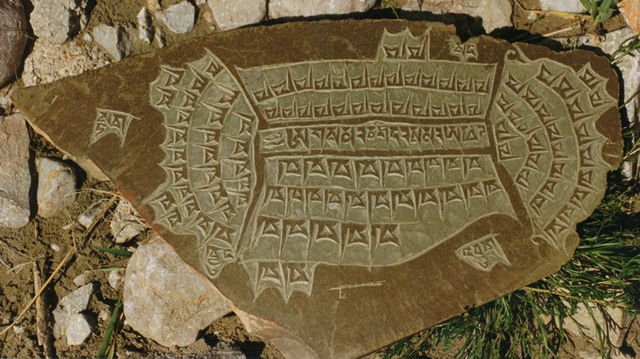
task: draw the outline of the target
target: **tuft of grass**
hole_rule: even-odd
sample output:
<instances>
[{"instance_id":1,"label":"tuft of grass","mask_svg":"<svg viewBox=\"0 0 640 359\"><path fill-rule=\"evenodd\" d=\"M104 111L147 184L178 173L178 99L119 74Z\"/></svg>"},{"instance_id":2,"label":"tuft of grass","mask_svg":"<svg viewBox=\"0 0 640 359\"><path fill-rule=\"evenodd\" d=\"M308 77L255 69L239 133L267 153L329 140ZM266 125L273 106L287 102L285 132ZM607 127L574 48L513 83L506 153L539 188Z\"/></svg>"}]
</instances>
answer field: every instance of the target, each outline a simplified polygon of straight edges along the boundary
<instances>
[{"instance_id":1,"label":"tuft of grass","mask_svg":"<svg viewBox=\"0 0 640 359\"><path fill-rule=\"evenodd\" d=\"M436 348L447 351L452 358L555 358L560 349L572 340L563 325L571 320L580 306L586 307L595 325L597 343L604 358L612 349L614 344L608 338L608 324L603 329L594 318L599 311L608 322L607 308L621 308L633 314L640 312L640 217L626 208L634 197L638 196L638 190L623 181L618 173L610 175L608 191L600 205L589 218L577 227L581 240L573 258L556 273L535 283L482 306L470 310L452 319L393 345L386 351L385 358L412 358L428 353Z\"/></svg>"},{"instance_id":2,"label":"tuft of grass","mask_svg":"<svg viewBox=\"0 0 640 359\"><path fill-rule=\"evenodd\" d=\"M591 19L592 23L597 24L601 24L610 19L617 10L617 6L618 0L580 0L586 11L591 15Z\"/></svg>"}]
</instances>

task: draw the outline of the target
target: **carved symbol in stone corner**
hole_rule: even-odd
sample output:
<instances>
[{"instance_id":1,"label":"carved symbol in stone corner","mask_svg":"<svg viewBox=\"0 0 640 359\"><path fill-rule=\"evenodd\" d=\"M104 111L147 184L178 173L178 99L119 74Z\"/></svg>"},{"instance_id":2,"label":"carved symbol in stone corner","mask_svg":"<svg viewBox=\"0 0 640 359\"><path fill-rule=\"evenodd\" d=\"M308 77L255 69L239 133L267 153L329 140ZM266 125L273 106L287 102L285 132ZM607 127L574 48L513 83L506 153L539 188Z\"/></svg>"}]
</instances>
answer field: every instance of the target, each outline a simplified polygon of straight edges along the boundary
<instances>
[{"instance_id":1,"label":"carved symbol in stone corner","mask_svg":"<svg viewBox=\"0 0 640 359\"><path fill-rule=\"evenodd\" d=\"M449 40L450 50L450 54L454 56L458 57L461 62L466 62L469 60L476 60L478 56L477 47L475 43L471 42L473 39L461 44L460 40L456 37L451 37Z\"/></svg>"},{"instance_id":2,"label":"carved symbol in stone corner","mask_svg":"<svg viewBox=\"0 0 640 359\"><path fill-rule=\"evenodd\" d=\"M475 268L482 271L489 272L499 263L507 266L511 266L511 264L507 258L503 250L496 239L495 235L491 234L480 238L464 245L455 251L456 256L461 260Z\"/></svg>"},{"instance_id":3,"label":"carved symbol in stone corner","mask_svg":"<svg viewBox=\"0 0 640 359\"><path fill-rule=\"evenodd\" d=\"M133 120L138 120L140 119L128 113L112 110L96 108L97 112L90 141L90 146L107 135L112 134L118 137L120 141L120 147L122 147L126 139L127 132L130 125Z\"/></svg>"}]
</instances>

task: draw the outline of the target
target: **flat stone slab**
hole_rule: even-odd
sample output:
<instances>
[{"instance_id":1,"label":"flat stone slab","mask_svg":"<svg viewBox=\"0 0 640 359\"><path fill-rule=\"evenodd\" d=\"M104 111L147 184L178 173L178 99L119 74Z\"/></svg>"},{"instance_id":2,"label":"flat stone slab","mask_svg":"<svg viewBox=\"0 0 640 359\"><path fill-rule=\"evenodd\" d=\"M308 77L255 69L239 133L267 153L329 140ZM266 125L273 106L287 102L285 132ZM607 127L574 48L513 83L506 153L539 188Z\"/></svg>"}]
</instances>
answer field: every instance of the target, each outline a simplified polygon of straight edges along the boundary
<instances>
[{"instance_id":1,"label":"flat stone slab","mask_svg":"<svg viewBox=\"0 0 640 359\"><path fill-rule=\"evenodd\" d=\"M234 304L246 327L273 342L288 357L344 358L362 355L551 274L570 258L578 242L574 226L590 214L604 195L607 172L619 166L622 149L617 78L606 59L584 51L561 53L527 44L512 44L487 37L472 38L461 44L452 26L397 20L299 23L235 30L192 41L51 84L15 91L14 100L33 125L64 151L95 163L185 260L207 276Z\"/></svg>"}]
</instances>

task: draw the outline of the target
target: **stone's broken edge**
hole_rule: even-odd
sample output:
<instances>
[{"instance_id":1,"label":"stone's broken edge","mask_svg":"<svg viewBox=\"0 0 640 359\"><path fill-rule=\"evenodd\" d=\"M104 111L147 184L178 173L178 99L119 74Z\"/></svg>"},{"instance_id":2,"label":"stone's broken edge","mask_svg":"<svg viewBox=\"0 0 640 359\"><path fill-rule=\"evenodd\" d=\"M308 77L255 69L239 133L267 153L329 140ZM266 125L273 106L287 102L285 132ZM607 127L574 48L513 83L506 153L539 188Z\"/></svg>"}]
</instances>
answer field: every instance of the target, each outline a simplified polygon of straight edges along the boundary
<instances>
[{"instance_id":1,"label":"stone's broken edge","mask_svg":"<svg viewBox=\"0 0 640 359\"><path fill-rule=\"evenodd\" d=\"M555 254L552 256L547 253L547 256L541 253L546 251L543 247L538 249L539 254L531 253L531 256L538 258L538 262L545 258L549 261L545 269L539 268L535 268L530 272L525 273L526 278L511 278L511 283L504 283L499 288L492 288L494 293L487 293L486 291L477 299L463 300L459 298L456 298L455 302L464 303L471 302L471 305L477 305L488 300L498 297L504 294L504 292L500 292L507 288L516 289L520 286L529 283L538 279L544 276L552 273L558 269L562 263L568 259L570 255L569 253L564 253L563 255ZM351 350L346 350L346 351L342 348L336 352L346 355L358 355L358 353L362 354L365 349L359 346L360 343L355 343L354 347L357 346L360 348L351 348ZM193 254L189 254L185 248L182 248L181 254L188 259L190 258L191 264L196 263L195 257ZM397 338L403 336L409 335L412 333L408 332L401 331L400 333L393 333L384 337L393 337ZM443 313L439 313L439 315L434 317L438 318L438 321L444 320L451 316L451 313L447 312L448 314ZM577 243L577 238L575 238L567 245L567 249L572 252L574 247ZM136 198L135 192L125 191L125 196L129 198ZM114 176L115 181L125 185L131 185L131 183L121 182L123 180L118 180L118 172ZM295 340L289 335L283 334L282 336L288 338L284 341ZM610 113L615 117L610 117L608 121L614 121L617 116L617 114ZM610 162L613 165L616 161L616 159L622 157L619 155ZM264 336L268 336L268 330L261 330ZM574 55L575 57L576 52L571 52L564 55L567 56ZM595 58L592 53L585 52L585 54L589 54L590 58L591 59ZM555 57L560 56L548 50L547 51ZM254 35L250 30L243 34ZM172 63L180 63L179 55L178 58ZM619 137L614 134L609 138L613 139ZM145 218L150 219L152 216L147 213ZM457 312L463 312L462 304L460 308ZM365 350L374 350L374 348L370 346ZM551 262L550 257L555 257L556 259ZM329 352L325 351L324 350L323 354L329 355ZM408 22L402 22L403 25L408 25ZM536 48L536 51L541 50L544 52L541 48ZM427 325L431 325L436 323L430 322ZM275 330L276 333L282 333L281 331ZM612 86L611 82L616 82L614 81L610 81L609 86ZM272 336L276 337L280 334L272 335ZM268 328L264 325L260 327ZM603 123L605 122L602 118L601 121ZM434 314L432 310L429 313ZM437 26L441 29L438 25L434 25L434 27ZM154 227L159 228L159 225ZM492 39L492 41L498 41L496 40ZM612 88L617 89L615 86ZM143 215L146 214L142 211ZM268 320L267 323L271 323ZM367 55L362 55L365 57ZM504 41L503 45L500 46L504 46ZM614 118L613 120L610 118ZM621 146L617 146L618 148Z\"/></svg>"}]
</instances>

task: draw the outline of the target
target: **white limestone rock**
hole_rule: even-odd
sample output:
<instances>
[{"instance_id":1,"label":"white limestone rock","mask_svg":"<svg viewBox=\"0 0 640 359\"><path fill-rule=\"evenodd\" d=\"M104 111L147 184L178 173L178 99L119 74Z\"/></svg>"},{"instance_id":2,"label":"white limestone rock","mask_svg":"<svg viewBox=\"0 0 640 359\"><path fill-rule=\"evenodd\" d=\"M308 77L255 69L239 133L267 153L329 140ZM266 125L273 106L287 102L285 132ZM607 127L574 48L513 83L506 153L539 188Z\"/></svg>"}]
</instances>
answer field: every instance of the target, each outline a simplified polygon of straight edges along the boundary
<instances>
[{"instance_id":1,"label":"white limestone rock","mask_svg":"<svg viewBox=\"0 0 640 359\"><path fill-rule=\"evenodd\" d=\"M32 179L29 169L29 135L24 118L19 113L6 117L0 117L0 227L6 227L17 228L25 226L29 221L31 212L29 198Z\"/></svg>"},{"instance_id":2,"label":"white limestone rock","mask_svg":"<svg viewBox=\"0 0 640 359\"><path fill-rule=\"evenodd\" d=\"M137 26L138 34L138 38L142 41L148 44L152 42L154 38L154 29L151 22L151 18L149 12L146 7L142 7L137 16L137 20L138 28Z\"/></svg>"},{"instance_id":3,"label":"white limestone rock","mask_svg":"<svg viewBox=\"0 0 640 359\"><path fill-rule=\"evenodd\" d=\"M76 35L86 26L88 19L85 9L87 5L87 0L36 0L33 11L30 16L30 20L34 33L38 38L54 44L62 44L68 39Z\"/></svg>"},{"instance_id":4,"label":"white limestone rock","mask_svg":"<svg viewBox=\"0 0 640 359\"><path fill-rule=\"evenodd\" d=\"M120 270L111 270L108 275L108 279L107 279L109 284L114 290L118 290L122 284L123 278L122 274Z\"/></svg>"},{"instance_id":5,"label":"white limestone rock","mask_svg":"<svg viewBox=\"0 0 640 359\"><path fill-rule=\"evenodd\" d=\"M27 41L27 23L22 2L19 0L4 0L0 2L0 41L0 88L14 77L21 63L22 57Z\"/></svg>"},{"instance_id":6,"label":"white limestone rock","mask_svg":"<svg viewBox=\"0 0 640 359\"><path fill-rule=\"evenodd\" d=\"M86 210L81 214L79 216L77 222L85 228L89 228L95 219L106 207L106 203L101 201L93 204Z\"/></svg>"},{"instance_id":7,"label":"white limestone rock","mask_svg":"<svg viewBox=\"0 0 640 359\"><path fill-rule=\"evenodd\" d=\"M128 262L124 283L123 298L123 307L126 323L142 335L168 347L175 346L187 346L195 342L198 332L230 312L228 301L213 285L209 280L183 261L169 244L157 236L147 243L140 245Z\"/></svg>"},{"instance_id":8,"label":"white limestone rock","mask_svg":"<svg viewBox=\"0 0 640 359\"><path fill-rule=\"evenodd\" d=\"M267 0L244 0L240 2L236 0L207 0L207 4L211 10L216 23L221 30L227 30L251 24L257 23L263 20L267 14Z\"/></svg>"},{"instance_id":9,"label":"white limestone rock","mask_svg":"<svg viewBox=\"0 0 640 359\"><path fill-rule=\"evenodd\" d=\"M100 50L98 46L88 43L83 40L78 41L73 40L58 46L52 46L40 41L36 41L31 52L25 61L22 78L26 86L33 86L52 82L61 78L78 75L88 70L96 69L105 66L111 62L106 54Z\"/></svg>"},{"instance_id":10,"label":"white limestone rock","mask_svg":"<svg viewBox=\"0 0 640 359\"><path fill-rule=\"evenodd\" d=\"M59 211L68 207L75 202L77 195L76 190L77 186L75 169L67 163L58 160L47 158L37 158L36 164L38 175L37 204L38 202L38 215L45 218L49 218L55 216Z\"/></svg>"},{"instance_id":11,"label":"white limestone rock","mask_svg":"<svg viewBox=\"0 0 640 359\"><path fill-rule=\"evenodd\" d=\"M77 315L86 310L92 295L93 295L95 288L93 283L89 283L70 293L61 299L53 313L55 321L53 331L55 338L59 339L68 335L69 328L71 325L71 342L74 343L78 342L81 335L84 331L84 326L81 322L88 319L85 317L79 319Z\"/></svg>"},{"instance_id":12,"label":"white limestone rock","mask_svg":"<svg viewBox=\"0 0 640 359\"><path fill-rule=\"evenodd\" d=\"M118 25L116 26L111 26L100 24L93 29L93 36L95 40L115 61L119 61L123 58L128 56L132 53L134 45L131 33L132 29Z\"/></svg>"},{"instance_id":13,"label":"white limestone rock","mask_svg":"<svg viewBox=\"0 0 640 359\"><path fill-rule=\"evenodd\" d=\"M67 345L71 346L76 345L82 345L91 333L93 328L87 316L81 313L76 313L69 316L67 327L66 330Z\"/></svg>"},{"instance_id":14,"label":"white limestone rock","mask_svg":"<svg viewBox=\"0 0 640 359\"><path fill-rule=\"evenodd\" d=\"M582 13L586 11L580 0L564 0L560 1L556 0L539 0L540 4L540 10L549 11L556 11L574 13Z\"/></svg>"},{"instance_id":15,"label":"white limestone rock","mask_svg":"<svg viewBox=\"0 0 640 359\"><path fill-rule=\"evenodd\" d=\"M144 231L147 227L144 221L131 205L126 200L120 200L113 214L113 218L110 224L110 230L116 243L122 244L127 242L134 238Z\"/></svg>"},{"instance_id":16,"label":"white limestone rock","mask_svg":"<svg viewBox=\"0 0 640 359\"><path fill-rule=\"evenodd\" d=\"M491 32L495 29L505 27L510 27L513 25L511 19L513 12L512 2L509 0L433 0L429 1L409 0L400 9L411 11L428 11L436 14L453 13L466 14L475 17L480 17L482 20L482 24L487 33Z\"/></svg>"},{"instance_id":17,"label":"white limestone rock","mask_svg":"<svg viewBox=\"0 0 640 359\"><path fill-rule=\"evenodd\" d=\"M184 34L189 32L192 30L195 23L195 12L196 8L188 1L184 1L177 4L169 6L167 9L156 13L156 17L160 22L164 24L173 32L177 34Z\"/></svg>"},{"instance_id":18,"label":"white limestone rock","mask_svg":"<svg viewBox=\"0 0 640 359\"><path fill-rule=\"evenodd\" d=\"M328 1L306 0L271 0L269 3L269 17L273 19L278 18L287 17L312 16L330 14L344 14L356 12L363 12L368 10L375 5L376 0L338 0Z\"/></svg>"}]
</instances>

